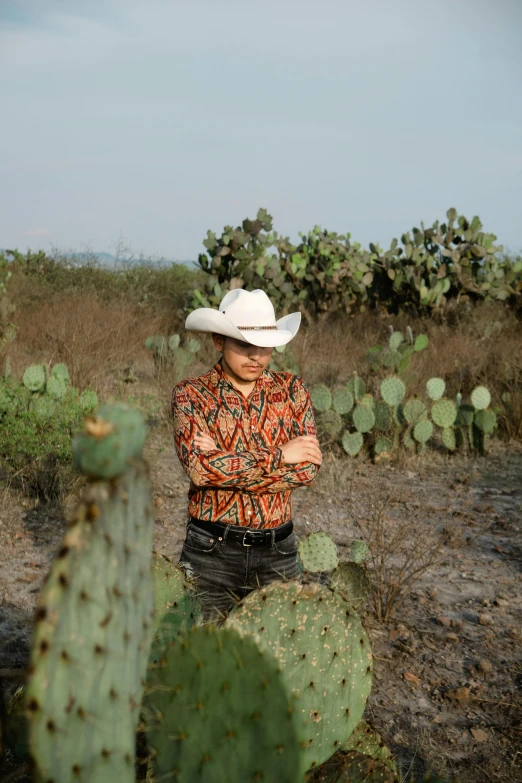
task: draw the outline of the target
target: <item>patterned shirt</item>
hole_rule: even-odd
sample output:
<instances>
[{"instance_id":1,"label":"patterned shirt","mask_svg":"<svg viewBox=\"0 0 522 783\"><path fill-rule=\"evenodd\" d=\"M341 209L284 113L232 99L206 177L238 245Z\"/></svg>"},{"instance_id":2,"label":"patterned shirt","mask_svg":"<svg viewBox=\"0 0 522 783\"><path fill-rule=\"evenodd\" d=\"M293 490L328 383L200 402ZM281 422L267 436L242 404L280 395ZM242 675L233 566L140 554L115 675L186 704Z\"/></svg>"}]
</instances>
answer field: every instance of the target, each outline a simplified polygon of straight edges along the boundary
<instances>
[{"instance_id":1,"label":"patterned shirt","mask_svg":"<svg viewBox=\"0 0 522 783\"><path fill-rule=\"evenodd\" d=\"M292 519L291 492L295 487L312 484L319 468L313 463L284 464L280 445L300 435L317 435L312 406L308 392L302 380L291 373L264 371L247 399L227 379L219 363L203 376L184 380L173 388L172 409L174 421L174 437L177 454L190 480L188 511L191 517L209 521L258 528L275 528ZM192 445L197 432L210 435L218 449L203 453Z\"/></svg>"}]
</instances>

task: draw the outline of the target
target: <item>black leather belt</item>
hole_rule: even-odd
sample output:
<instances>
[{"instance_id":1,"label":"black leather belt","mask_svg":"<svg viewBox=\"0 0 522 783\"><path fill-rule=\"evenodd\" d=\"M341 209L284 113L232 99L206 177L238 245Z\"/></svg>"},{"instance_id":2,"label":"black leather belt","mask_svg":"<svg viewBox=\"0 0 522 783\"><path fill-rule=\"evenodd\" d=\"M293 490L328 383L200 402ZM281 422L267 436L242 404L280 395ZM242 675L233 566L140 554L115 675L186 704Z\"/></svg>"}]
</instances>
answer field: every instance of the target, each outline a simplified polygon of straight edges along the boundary
<instances>
[{"instance_id":1,"label":"black leather belt","mask_svg":"<svg viewBox=\"0 0 522 783\"><path fill-rule=\"evenodd\" d=\"M240 543L244 546L268 546L275 542L281 541L289 536L293 530L293 524L291 521L275 528L269 529L256 530L251 528L224 524L219 522L209 522L190 517L189 520L192 525L208 532L213 533L227 541L232 541Z\"/></svg>"}]
</instances>

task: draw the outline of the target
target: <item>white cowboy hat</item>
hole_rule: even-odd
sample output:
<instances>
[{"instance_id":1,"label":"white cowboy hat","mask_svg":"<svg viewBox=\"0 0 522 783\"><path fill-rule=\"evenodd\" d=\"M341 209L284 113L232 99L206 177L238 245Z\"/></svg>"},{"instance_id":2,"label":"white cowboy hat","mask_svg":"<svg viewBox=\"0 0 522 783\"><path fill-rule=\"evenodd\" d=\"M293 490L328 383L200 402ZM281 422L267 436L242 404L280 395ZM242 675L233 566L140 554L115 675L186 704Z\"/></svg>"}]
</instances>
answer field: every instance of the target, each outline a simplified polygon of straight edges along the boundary
<instances>
[{"instance_id":1,"label":"white cowboy hat","mask_svg":"<svg viewBox=\"0 0 522 783\"><path fill-rule=\"evenodd\" d=\"M200 332L212 332L246 342L259 347L275 347L287 344L298 331L301 319L301 312L289 314L276 321L274 307L265 292L259 289L249 291L239 288L228 292L220 303L219 310L208 308L198 308L187 316L185 324L185 330Z\"/></svg>"}]
</instances>

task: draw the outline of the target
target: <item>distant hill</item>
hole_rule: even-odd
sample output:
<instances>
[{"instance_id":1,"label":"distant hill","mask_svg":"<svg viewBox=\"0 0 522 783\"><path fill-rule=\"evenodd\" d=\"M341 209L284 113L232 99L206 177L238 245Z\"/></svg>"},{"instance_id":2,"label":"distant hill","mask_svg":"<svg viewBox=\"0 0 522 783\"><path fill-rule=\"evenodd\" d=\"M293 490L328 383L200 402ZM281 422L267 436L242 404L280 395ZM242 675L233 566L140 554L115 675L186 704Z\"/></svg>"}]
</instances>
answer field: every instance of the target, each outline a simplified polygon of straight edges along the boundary
<instances>
[{"instance_id":1,"label":"distant hill","mask_svg":"<svg viewBox=\"0 0 522 783\"><path fill-rule=\"evenodd\" d=\"M61 254L61 258L69 258L79 264L93 262L109 268L113 268L117 265L117 259L110 253L102 251L76 252L71 251ZM197 262L193 260L172 260L160 258L156 258L148 259L144 257L137 257L130 259L120 259L118 262L120 268L136 265L169 266L173 264L180 264L192 268L197 267ZM0 253L8 252L7 249L0 248Z\"/></svg>"}]
</instances>

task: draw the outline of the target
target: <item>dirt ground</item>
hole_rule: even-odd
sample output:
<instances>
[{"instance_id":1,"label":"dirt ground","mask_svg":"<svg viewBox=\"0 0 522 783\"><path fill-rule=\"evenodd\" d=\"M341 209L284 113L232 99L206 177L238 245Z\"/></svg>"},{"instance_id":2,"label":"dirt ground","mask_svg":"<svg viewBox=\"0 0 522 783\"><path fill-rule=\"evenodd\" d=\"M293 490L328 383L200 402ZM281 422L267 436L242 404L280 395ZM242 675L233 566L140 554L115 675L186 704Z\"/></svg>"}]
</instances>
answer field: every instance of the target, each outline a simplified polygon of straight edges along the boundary
<instances>
[{"instance_id":1,"label":"dirt ground","mask_svg":"<svg viewBox=\"0 0 522 783\"><path fill-rule=\"evenodd\" d=\"M416 458L400 468L348 460L326 460L315 485L294 492L294 519L298 536L324 529L334 537L343 556L350 541L361 536L353 514L354 501L403 493L407 500L404 508L422 537L424 528L439 529L443 537L441 562L422 574L390 622L378 623L371 611L364 616L374 655L374 686L364 717L378 730L396 758L405 780L432 769L454 776L461 783L522 783L522 593L522 450L496 445L489 458L472 460L460 457ZM32 615L42 581L61 539L74 498L65 509L41 506L11 489L0 490L0 671L10 690L22 679L28 655ZM156 549L175 558L180 550L186 514L187 480L180 468L164 428L158 427L149 445L156 511Z\"/></svg>"}]
</instances>

